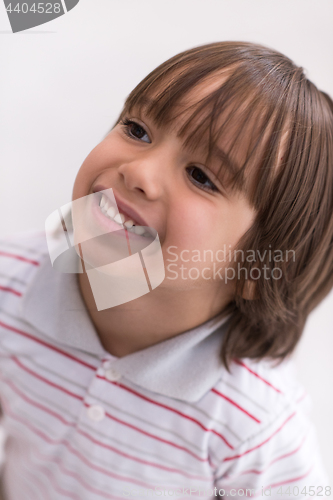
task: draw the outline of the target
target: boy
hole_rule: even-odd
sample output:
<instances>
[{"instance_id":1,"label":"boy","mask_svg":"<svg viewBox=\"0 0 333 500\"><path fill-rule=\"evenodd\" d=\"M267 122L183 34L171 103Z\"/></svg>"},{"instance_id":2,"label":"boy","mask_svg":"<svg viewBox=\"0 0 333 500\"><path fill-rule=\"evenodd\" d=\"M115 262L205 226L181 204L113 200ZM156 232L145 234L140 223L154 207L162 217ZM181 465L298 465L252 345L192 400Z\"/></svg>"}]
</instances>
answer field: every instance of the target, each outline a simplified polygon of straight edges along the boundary
<instances>
[{"instance_id":1,"label":"boy","mask_svg":"<svg viewBox=\"0 0 333 500\"><path fill-rule=\"evenodd\" d=\"M95 228L111 233L121 229L123 241L131 242L130 229L142 243L144 235L139 228L153 228L158 234L160 245L166 266L164 282L138 298L107 308L98 307L89 275L94 266L85 258L86 244L80 239L73 211L74 241L84 271L77 274L55 273L48 256L44 236L10 239L2 243L0 332L2 359L1 400L7 437L3 479L6 498L65 498L86 499L155 496L271 496L275 498L329 496L331 492L316 447L314 431L304 413L304 393L292 377L290 363L271 362L285 359L295 347L309 313L333 286L333 236L332 101L312 85L289 59L270 49L248 43L226 42L199 47L175 56L152 72L130 94L118 122L103 141L87 156L74 182L73 201L88 199L81 217L88 235L94 236ZM191 254L196 272L187 277L184 264ZM106 247L98 243L93 253L99 259Z\"/></svg>"}]
</instances>

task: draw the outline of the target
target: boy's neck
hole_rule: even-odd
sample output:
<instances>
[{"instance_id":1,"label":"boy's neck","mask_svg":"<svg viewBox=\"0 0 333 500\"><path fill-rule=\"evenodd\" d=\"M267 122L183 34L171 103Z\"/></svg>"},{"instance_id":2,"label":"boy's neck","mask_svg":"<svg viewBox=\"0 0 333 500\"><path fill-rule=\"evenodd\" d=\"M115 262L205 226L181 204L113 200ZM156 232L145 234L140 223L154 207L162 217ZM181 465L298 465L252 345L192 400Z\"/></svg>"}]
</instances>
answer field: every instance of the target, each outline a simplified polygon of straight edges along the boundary
<instances>
[{"instance_id":1,"label":"boy's neck","mask_svg":"<svg viewBox=\"0 0 333 500\"><path fill-rule=\"evenodd\" d=\"M202 305L202 292L191 287L187 292L167 291L160 287L149 293L133 301L108 309L97 311L94 299L86 273L78 275L79 288L91 319L95 327L104 349L116 357L122 357L148 347L196 327L217 315L227 304L221 302L221 297L217 300L211 297ZM205 303L210 305L205 307Z\"/></svg>"}]
</instances>

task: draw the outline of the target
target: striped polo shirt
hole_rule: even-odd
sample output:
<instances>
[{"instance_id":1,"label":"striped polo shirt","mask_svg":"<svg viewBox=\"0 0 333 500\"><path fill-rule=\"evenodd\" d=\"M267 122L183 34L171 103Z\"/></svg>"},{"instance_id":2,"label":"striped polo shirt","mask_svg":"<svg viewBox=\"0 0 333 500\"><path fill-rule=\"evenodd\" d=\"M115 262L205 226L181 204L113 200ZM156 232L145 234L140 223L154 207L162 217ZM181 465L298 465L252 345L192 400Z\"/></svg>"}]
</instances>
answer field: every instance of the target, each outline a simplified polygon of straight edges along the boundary
<instances>
[{"instance_id":1,"label":"striped polo shirt","mask_svg":"<svg viewBox=\"0 0 333 500\"><path fill-rule=\"evenodd\" d=\"M291 362L287 361L277 366L268 361L255 362L249 359L234 360L229 373L222 365L219 355L228 319L220 315L194 329L120 359L105 351L87 312L79 290L77 275L57 273L51 265L44 233L26 233L0 241L0 398L2 410L1 425L6 437L1 475L5 500L86 500L169 497L190 498L244 497L303 498L329 495L330 491L318 451L315 431L308 417L308 396L294 378Z\"/></svg>"}]
</instances>

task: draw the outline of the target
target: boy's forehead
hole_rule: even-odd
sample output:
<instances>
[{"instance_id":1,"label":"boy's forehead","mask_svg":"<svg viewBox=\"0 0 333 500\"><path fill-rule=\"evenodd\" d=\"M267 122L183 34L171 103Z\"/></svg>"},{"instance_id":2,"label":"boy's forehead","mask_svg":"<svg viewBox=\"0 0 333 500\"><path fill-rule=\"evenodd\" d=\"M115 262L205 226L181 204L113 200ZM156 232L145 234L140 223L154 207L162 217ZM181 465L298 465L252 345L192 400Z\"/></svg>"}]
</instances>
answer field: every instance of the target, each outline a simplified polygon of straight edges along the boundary
<instances>
[{"instance_id":1,"label":"boy's forehead","mask_svg":"<svg viewBox=\"0 0 333 500\"><path fill-rule=\"evenodd\" d=\"M162 124L171 128L176 131L180 129L192 116L191 122L195 125L199 125L203 117L203 113L199 113L193 117L193 112L198 108L205 98L209 96L223 84L228 78L230 71L225 70L205 78L197 84L187 89L180 98L174 97L170 103L171 112L168 118L168 123ZM164 81L160 82L159 86L155 91L148 95L144 95L138 99L138 105L143 112L149 116L154 114L154 108L159 105L160 99L163 92L168 85L178 76L174 74L172 80L170 77Z\"/></svg>"}]
</instances>

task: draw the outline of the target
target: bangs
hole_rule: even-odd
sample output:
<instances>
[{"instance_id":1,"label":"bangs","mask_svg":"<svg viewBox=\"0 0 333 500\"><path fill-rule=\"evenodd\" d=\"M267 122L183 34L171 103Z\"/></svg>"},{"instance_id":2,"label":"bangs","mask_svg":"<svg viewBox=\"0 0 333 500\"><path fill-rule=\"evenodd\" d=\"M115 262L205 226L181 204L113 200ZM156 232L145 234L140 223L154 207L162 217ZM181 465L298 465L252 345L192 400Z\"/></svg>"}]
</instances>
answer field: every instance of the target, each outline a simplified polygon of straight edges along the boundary
<instances>
[{"instance_id":1,"label":"bangs","mask_svg":"<svg viewBox=\"0 0 333 500\"><path fill-rule=\"evenodd\" d=\"M199 149L205 153L207 163L214 158L219 158L219 166L212 171L228 190L246 191L251 203L255 206L258 198L258 187L268 186L276 169L282 143L286 141L285 127L288 121L287 109L290 105L287 94L289 79L280 76L278 63L259 59L255 65L243 55L241 59L233 52L233 58L224 56L225 64L221 69L221 53L216 57L204 57L205 47L191 50L177 62L177 56L163 64L144 79L132 92L127 99L120 119L127 113L131 113L134 109L150 118L157 127L176 127L178 136L184 140L184 147L194 151Z\"/></svg>"}]
</instances>

